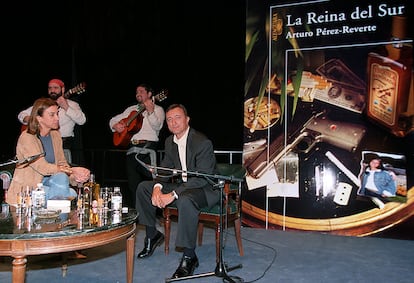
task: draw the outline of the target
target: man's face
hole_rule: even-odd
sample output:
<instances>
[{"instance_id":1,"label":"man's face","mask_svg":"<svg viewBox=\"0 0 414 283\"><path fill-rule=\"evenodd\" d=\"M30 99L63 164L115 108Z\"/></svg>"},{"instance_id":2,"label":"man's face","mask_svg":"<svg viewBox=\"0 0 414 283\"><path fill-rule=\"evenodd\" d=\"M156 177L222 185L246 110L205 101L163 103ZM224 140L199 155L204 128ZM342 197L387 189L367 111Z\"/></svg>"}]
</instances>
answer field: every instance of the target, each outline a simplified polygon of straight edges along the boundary
<instances>
[{"instance_id":1,"label":"man's face","mask_svg":"<svg viewBox=\"0 0 414 283\"><path fill-rule=\"evenodd\" d=\"M48 93L49 97L55 100L63 94L63 89L58 84L54 83L50 83L48 86Z\"/></svg>"},{"instance_id":2,"label":"man's face","mask_svg":"<svg viewBox=\"0 0 414 283\"><path fill-rule=\"evenodd\" d=\"M180 138L182 137L189 126L189 117L185 115L184 111L180 108L178 107L170 110L166 113L166 120L169 131L178 137L176 138Z\"/></svg>"},{"instance_id":3,"label":"man's face","mask_svg":"<svg viewBox=\"0 0 414 283\"><path fill-rule=\"evenodd\" d=\"M141 103L145 101L150 98L150 95L144 87L139 86L139 87L136 88L136 98L139 103Z\"/></svg>"},{"instance_id":4,"label":"man's face","mask_svg":"<svg viewBox=\"0 0 414 283\"><path fill-rule=\"evenodd\" d=\"M371 169L375 168L379 168L380 164L380 160L378 159L372 159L370 162L370 167Z\"/></svg>"}]
</instances>

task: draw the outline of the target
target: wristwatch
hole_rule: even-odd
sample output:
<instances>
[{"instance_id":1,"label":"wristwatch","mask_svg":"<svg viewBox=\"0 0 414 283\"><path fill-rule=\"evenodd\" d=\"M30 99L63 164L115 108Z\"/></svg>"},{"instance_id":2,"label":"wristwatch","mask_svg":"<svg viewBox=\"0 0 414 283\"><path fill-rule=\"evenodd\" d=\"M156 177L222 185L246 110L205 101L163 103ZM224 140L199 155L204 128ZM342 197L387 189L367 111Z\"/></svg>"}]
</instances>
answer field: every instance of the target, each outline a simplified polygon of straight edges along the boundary
<instances>
[{"instance_id":1,"label":"wristwatch","mask_svg":"<svg viewBox=\"0 0 414 283\"><path fill-rule=\"evenodd\" d=\"M178 197L177 193L173 190L171 193L172 196L176 199L178 199Z\"/></svg>"}]
</instances>

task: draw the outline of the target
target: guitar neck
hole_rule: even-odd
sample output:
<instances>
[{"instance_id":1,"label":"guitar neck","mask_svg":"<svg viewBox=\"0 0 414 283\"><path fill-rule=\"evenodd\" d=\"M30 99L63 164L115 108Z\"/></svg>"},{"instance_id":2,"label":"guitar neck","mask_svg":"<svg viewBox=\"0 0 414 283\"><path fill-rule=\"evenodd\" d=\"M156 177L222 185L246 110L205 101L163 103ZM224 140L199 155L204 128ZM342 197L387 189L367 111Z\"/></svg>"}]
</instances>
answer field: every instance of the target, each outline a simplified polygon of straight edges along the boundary
<instances>
[{"instance_id":1,"label":"guitar neck","mask_svg":"<svg viewBox=\"0 0 414 283\"><path fill-rule=\"evenodd\" d=\"M63 94L64 99L65 98L69 98L74 94L78 92L74 91L72 90L74 89L71 89L67 91Z\"/></svg>"},{"instance_id":2,"label":"guitar neck","mask_svg":"<svg viewBox=\"0 0 414 283\"><path fill-rule=\"evenodd\" d=\"M73 95L76 94L80 94L84 92L85 92L85 83L81 83L79 84L73 88L70 89L63 94L64 99L65 98L68 98Z\"/></svg>"},{"instance_id":3,"label":"guitar neck","mask_svg":"<svg viewBox=\"0 0 414 283\"><path fill-rule=\"evenodd\" d=\"M142 113L145 109L145 106L142 104L138 104L137 107L137 112L138 114Z\"/></svg>"},{"instance_id":4,"label":"guitar neck","mask_svg":"<svg viewBox=\"0 0 414 283\"><path fill-rule=\"evenodd\" d=\"M126 118L129 120L126 121L126 125L128 125L129 126L138 116L139 115L141 114L143 110L139 111L137 109L136 113L131 112L130 116Z\"/></svg>"}]
</instances>

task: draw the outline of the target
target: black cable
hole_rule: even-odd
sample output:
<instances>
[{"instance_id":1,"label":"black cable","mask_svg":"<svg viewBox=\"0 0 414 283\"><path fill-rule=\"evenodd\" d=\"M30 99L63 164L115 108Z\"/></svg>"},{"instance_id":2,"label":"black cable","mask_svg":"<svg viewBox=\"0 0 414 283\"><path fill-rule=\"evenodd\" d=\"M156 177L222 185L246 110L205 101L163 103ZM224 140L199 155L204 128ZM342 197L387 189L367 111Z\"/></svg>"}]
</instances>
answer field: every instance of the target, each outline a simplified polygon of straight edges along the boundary
<instances>
[{"instance_id":1,"label":"black cable","mask_svg":"<svg viewBox=\"0 0 414 283\"><path fill-rule=\"evenodd\" d=\"M268 266L261 275L257 278L251 281L245 281L241 278L237 276L229 276L232 281L229 281L225 278L223 278L223 282L227 283L229 282L246 283L250 283L255 282L263 278L274 263L276 259L277 255L277 253L276 249L268 245L258 242L250 240L246 238L242 237L243 240L265 247L269 249L274 252L273 258ZM235 235L229 232L228 233L228 229L226 229L226 233L235 237Z\"/></svg>"}]
</instances>

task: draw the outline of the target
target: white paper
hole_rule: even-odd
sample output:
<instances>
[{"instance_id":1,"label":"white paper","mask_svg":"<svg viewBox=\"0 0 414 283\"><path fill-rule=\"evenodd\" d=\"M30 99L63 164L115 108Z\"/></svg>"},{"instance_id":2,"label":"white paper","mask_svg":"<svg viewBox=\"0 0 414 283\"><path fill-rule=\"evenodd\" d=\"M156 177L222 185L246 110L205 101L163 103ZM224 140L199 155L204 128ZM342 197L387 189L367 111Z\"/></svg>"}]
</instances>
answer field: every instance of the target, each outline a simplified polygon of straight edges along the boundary
<instances>
[{"instance_id":1,"label":"white paper","mask_svg":"<svg viewBox=\"0 0 414 283\"><path fill-rule=\"evenodd\" d=\"M248 175L246 177L246 182L248 186L248 189L251 190L259 188L266 186L270 186L274 184L276 182L278 182L278 178L276 172L276 170L272 167L261 176L260 178L256 179Z\"/></svg>"},{"instance_id":2,"label":"white paper","mask_svg":"<svg viewBox=\"0 0 414 283\"><path fill-rule=\"evenodd\" d=\"M268 171L263 174L261 178L257 179L250 176L246 176L246 180L249 190L251 190L263 187L267 187L267 197L292 197L299 198L299 186L298 182L294 183L280 183L274 168L270 168Z\"/></svg>"}]
</instances>

